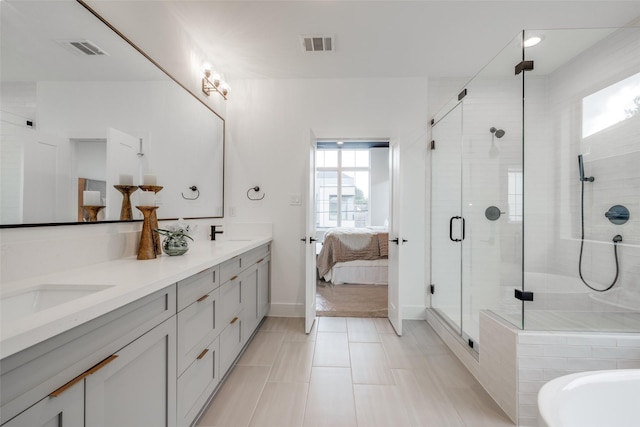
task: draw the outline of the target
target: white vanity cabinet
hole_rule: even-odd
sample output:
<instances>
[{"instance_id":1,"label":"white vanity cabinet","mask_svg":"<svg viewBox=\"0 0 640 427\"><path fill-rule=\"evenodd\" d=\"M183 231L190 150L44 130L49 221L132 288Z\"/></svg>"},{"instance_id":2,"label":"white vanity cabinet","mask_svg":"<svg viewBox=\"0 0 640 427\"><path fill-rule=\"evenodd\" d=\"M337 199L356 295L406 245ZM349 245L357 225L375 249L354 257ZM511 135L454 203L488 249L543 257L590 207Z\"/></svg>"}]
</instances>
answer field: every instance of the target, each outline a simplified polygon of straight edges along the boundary
<instances>
[{"instance_id":1,"label":"white vanity cabinet","mask_svg":"<svg viewBox=\"0 0 640 427\"><path fill-rule=\"evenodd\" d=\"M177 283L178 303L177 323L178 327L178 341L177 422L179 426L189 426L195 421L215 392L221 380L230 368L269 309L269 272L270 246L267 244L232 258L214 267Z\"/></svg>"},{"instance_id":2,"label":"white vanity cabinet","mask_svg":"<svg viewBox=\"0 0 640 427\"><path fill-rule=\"evenodd\" d=\"M174 426L176 422L175 409L176 402L175 367L176 329L172 317L175 313L175 285L161 290L2 360L0 384L1 416L2 422L11 427L56 426L136 426L143 425Z\"/></svg>"},{"instance_id":3,"label":"white vanity cabinet","mask_svg":"<svg viewBox=\"0 0 640 427\"><path fill-rule=\"evenodd\" d=\"M5 427L138 427L142 426L167 427L192 425L214 395L224 377L269 309L269 275L270 245L264 244L136 300L3 359L0 364L0 426Z\"/></svg>"},{"instance_id":4,"label":"white vanity cabinet","mask_svg":"<svg viewBox=\"0 0 640 427\"><path fill-rule=\"evenodd\" d=\"M264 265L270 265L264 261L270 257L270 245L266 244L227 261L220 266L221 283L220 294L223 310L222 320L224 329L220 336L220 361L222 372L226 372L231 366L247 341L268 311L269 305L268 299L269 291L269 271L264 269L259 275L259 266ZM267 296L259 310L260 295ZM259 284L259 278L262 278L262 288ZM260 290L266 286L267 290Z\"/></svg>"},{"instance_id":5,"label":"white vanity cabinet","mask_svg":"<svg viewBox=\"0 0 640 427\"><path fill-rule=\"evenodd\" d=\"M218 337L222 328L222 311L219 286L220 266L215 266L177 283L178 303L177 323L178 331L178 369L177 388L178 392L177 407L177 425L182 426L189 426L206 403L220 381L220 354Z\"/></svg>"}]
</instances>

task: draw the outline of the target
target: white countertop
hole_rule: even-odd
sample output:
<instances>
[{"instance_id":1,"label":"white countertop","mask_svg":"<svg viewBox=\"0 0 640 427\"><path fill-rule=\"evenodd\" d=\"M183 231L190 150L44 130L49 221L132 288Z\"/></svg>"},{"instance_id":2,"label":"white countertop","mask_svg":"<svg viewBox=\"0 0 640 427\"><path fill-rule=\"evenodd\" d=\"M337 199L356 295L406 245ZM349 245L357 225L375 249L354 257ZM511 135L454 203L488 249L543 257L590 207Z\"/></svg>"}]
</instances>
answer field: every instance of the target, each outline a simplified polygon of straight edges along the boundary
<instances>
[{"instance_id":1,"label":"white countertop","mask_svg":"<svg viewBox=\"0 0 640 427\"><path fill-rule=\"evenodd\" d=\"M58 285L111 286L111 287L29 315L12 322L3 322L0 326L0 360L103 315L162 289L176 282L271 241L271 236L237 240L233 239L192 243L188 252L184 255L171 257L164 254L153 260L137 260L135 256L56 273L2 284L2 296L9 295L42 285Z\"/></svg>"}]
</instances>

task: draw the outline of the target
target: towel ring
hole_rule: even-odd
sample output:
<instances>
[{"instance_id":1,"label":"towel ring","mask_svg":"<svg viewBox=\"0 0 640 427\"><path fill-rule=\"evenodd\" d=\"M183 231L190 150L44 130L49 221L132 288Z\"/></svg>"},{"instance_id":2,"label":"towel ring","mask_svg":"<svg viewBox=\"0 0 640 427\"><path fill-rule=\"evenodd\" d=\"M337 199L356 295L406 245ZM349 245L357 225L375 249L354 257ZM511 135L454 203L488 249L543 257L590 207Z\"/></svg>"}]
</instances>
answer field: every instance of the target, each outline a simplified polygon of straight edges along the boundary
<instances>
[{"instance_id":1,"label":"towel ring","mask_svg":"<svg viewBox=\"0 0 640 427\"><path fill-rule=\"evenodd\" d=\"M247 198L250 200L255 201L264 199L264 198L266 194L264 192L262 196L262 197L257 198L253 198L250 196L250 192L253 191L257 193L260 191L260 187L258 186L254 186L256 187L249 188L247 191Z\"/></svg>"},{"instance_id":2,"label":"towel ring","mask_svg":"<svg viewBox=\"0 0 640 427\"><path fill-rule=\"evenodd\" d=\"M181 193L182 197L187 200L195 200L199 198L200 197L200 193L196 185L189 187L190 190L197 193L195 197L191 198L192 197L185 197L184 193Z\"/></svg>"}]
</instances>

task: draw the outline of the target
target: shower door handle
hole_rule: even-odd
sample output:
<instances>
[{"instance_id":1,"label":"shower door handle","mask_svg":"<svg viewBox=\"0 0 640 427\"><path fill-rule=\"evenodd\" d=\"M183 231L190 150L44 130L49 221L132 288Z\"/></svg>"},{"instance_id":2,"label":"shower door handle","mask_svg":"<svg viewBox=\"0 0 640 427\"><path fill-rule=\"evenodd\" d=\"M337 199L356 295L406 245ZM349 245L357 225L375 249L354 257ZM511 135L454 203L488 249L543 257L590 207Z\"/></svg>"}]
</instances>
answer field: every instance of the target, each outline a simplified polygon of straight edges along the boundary
<instances>
[{"instance_id":1,"label":"shower door handle","mask_svg":"<svg viewBox=\"0 0 640 427\"><path fill-rule=\"evenodd\" d=\"M450 218L449 225L449 236L451 241L456 242L461 242L465 237L465 221L463 217L459 216L454 216ZM453 235L453 221L457 219L461 219L462 221L462 239L454 238Z\"/></svg>"},{"instance_id":2,"label":"shower door handle","mask_svg":"<svg viewBox=\"0 0 640 427\"><path fill-rule=\"evenodd\" d=\"M462 239L460 240L464 240L465 238L466 223L464 218L462 217L461 216L462 222Z\"/></svg>"}]
</instances>

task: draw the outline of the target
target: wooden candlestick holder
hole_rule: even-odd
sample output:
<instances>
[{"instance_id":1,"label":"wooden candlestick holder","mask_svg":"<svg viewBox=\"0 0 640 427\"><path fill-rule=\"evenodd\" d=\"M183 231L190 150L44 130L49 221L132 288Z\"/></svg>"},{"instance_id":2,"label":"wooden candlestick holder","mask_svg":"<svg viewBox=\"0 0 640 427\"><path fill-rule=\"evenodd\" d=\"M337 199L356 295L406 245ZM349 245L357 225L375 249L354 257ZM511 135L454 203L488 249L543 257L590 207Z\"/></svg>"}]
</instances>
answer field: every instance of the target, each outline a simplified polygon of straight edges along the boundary
<instances>
[{"instance_id":1,"label":"wooden candlestick holder","mask_svg":"<svg viewBox=\"0 0 640 427\"><path fill-rule=\"evenodd\" d=\"M123 196L121 211L120 216L120 220L132 220L133 218L131 203L130 197L133 192L137 191L138 186L130 185L113 185Z\"/></svg>"},{"instance_id":2,"label":"wooden candlestick holder","mask_svg":"<svg viewBox=\"0 0 640 427\"><path fill-rule=\"evenodd\" d=\"M105 208L105 206L89 205L83 205L82 208L84 208L89 214L89 222L97 222L97 217L100 211L101 210Z\"/></svg>"},{"instance_id":3,"label":"wooden candlestick holder","mask_svg":"<svg viewBox=\"0 0 640 427\"><path fill-rule=\"evenodd\" d=\"M153 232L154 250L157 255L162 255L162 249L161 244L160 237L158 233ZM153 191L155 195L164 188L162 186L152 185L140 185L139 188L144 191ZM158 228L158 223L157 214L154 210L151 214L150 220L152 229L153 230Z\"/></svg>"},{"instance_id":4,"label":"wooden candlestick holder","mask_svg":"<svg viewBox=\"0 0 640 427\"><path fill-rule=\"evenodd\" d=\"M144 217L142 231L141 231L139 247L137 258L139 260L156 259L156 252L154 242L154 236L158 234L153 231L154 228L151 223L151 216L158 207L156 206L136 206L137 209L141 211Z\"/></svg>"}]
</instances>

